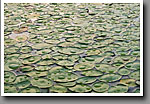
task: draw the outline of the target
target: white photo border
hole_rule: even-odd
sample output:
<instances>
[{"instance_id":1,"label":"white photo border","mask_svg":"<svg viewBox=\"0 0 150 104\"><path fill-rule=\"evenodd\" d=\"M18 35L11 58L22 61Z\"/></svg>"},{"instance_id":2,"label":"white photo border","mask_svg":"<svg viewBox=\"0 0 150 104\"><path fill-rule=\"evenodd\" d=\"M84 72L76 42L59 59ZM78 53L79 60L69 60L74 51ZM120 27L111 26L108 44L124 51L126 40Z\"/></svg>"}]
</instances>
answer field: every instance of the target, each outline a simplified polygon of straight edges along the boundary
<instances>
[{"instance_id":1,"label":"white photo border","mask_svg":"<svg viewBox=\"0 0 150 104\"><path fill-rule=\"evenodd\" d=\"M26 1L18 0L2 0L1 3L1 96L143 96L143 69L144 71L143 66L143 0L24 0ZM140 3L140 93L4 93L4 34L4 3Z\"/></svg>"}]
</instances>

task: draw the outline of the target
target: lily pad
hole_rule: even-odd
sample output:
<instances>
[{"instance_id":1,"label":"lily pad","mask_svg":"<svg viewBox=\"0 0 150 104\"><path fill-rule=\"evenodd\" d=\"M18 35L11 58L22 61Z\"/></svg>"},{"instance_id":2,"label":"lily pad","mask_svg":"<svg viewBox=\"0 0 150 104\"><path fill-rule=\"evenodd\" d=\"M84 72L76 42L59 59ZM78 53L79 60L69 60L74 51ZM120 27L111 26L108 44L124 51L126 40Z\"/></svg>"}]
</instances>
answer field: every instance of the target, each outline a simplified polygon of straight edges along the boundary
<instances>
[{"instance_id":1,"label":"lily pad","mask_svg":"<svg viewBox=\"0 0 150 104\"><path fill-rule=\"evenodd\" d=\"M41 88L47 88L52 86L53 84L51 80L50 79L42 78L35 78L31 80L31 84L34 86Z\"/></svg>"},{"instance_id":2,"label":"lily pad","mask_svg":"<svg viewBox=\"0 0 150 104\"><path fill-rule=\"evenodd\" d=\"M28 57L24 59L21 60L23 64L32 64L37 62L42 58L39 56L31 56L29 57Z\"/></svg>"},{"instance_id":3,"label":"lily pad","mask_svg":"<svg viewBox=\"0 0 150 104\"><path fill-rule=\"evenodd\" d=\"M61 83L57 83L60 85L68 87L71 86L73 86L77 83L73 82L65 82Z\"/></svg>"},{"instance_id":4,"label":"lily pad","mask_svg":"<svg viewBox=\"0 0 150 104\"><path fill-rule=\"evenodd\" d=\"M26 88L21 90L20 93L40 93L40 89L37 87L28 87Z\"/></svg>"},{"instance_id":5,"label":"lily pad","mask_svg":"<svg viewBox=\"0 0 150 104\"><path fill-rule=\"evenodd\" d=\"M15 82L16 76L13 72L5 71L4 74L4 81L5 83L9 83L9 84L13 82L14 80Z\"/></svg>"},{"instance_id":6,"label":"lily pad","mask_svg":"<svg viewBox=\"0 0 150 104\"><path fill-rule=\"evenodd\" d=\"M89 55L97 55L101 53L101 51L96 49L89 49L91 50L87 50L86 54Z\"/></svg>"},{"instance_id":7,"label":"lily pad","mask_svg":"<svg viewBox=\"0 0 150 104\"><path fill-rule=\"evenodd\" d=\"M85 84L92 83L96 81L96 77L82 77L78 79L77 82L78 83Z\"/></svg>"},{"instance_id":8,"label":"lily pad","mask_svg":"<svg viewBox=\"0 0 150 104\"><path fill-rule=\"evenodd\" d=\"M63 66L73 66L74 64L75 63L69 60L60 60L56 62L58 63L56 64Z\"/></svg>"},{"instance_id":9,"label":"lily pad","mask_svg":"<svg viewBox=\"0 0 150 104\"><path fill-rule=\"evenodd\" d=\"M37 65L52 65L54 62L54 60L50 59L48 60L42 60L37 63Z\"/></svg>"},{"instance_id":10,"label":"lily pad","mask_svg":"<svg viewBox=\"0 0 150 104\"><path fill-rule=\"evenodd\" d=\"M96 65L96 69L102 72L107 73L115 73L119 70L118 69L117 67L114 67L108 64L96 64L95 67Z\"/></svg>"},{"instance_id":11,"label":"lily pad","mask_svg":"<svg viewBox=\"0 0 150 104\"><path fill-rule=\"evenodd\" d=\"M86 76L99 76L104 74L100 71L98 70L85 70L87 71L82 71L81 75L82 74Z\"/></svg>"},{"instance_id":12,"label":"lily pad","mask_svg":"<svg viewBox=\"0 0 150 104\"><path fill-rule=\"evenodd\" d=\"M67 88L59 85L55 85L49 88L50 93L51 92L62 93L66 93L67 92Z\"/></svg>"},{"instance_id":13,"label":"lily pad","mask_svg":"<svg viewBox=\"0 0 150 104\"><path fill-rule=\"evenodd\" d=\"M28 72L33 70L35 68L32 66L23 66L21 67L20 67L22 72Z\"/></svg>"},{"instance_id":14,"label":"lily pad","mask_svg":"<svg viewBox=\"0 0 150 104\"><path fill-rule=\"evenodd\" d=\"M13 47L5 48L4 51L5 54L10 54L17 53L19 50L19 48L15 46L11 46Z\"/></svg>"},{"instance_id":15,"label":"lily pad","mask_svg":"<svg viewBox=\"0 0 150 104\"><path fill-rule=\"evenodd\" d=\"M4 87L4 92L7 93L18 93L16 86L7 84L5 84Z\"/></svg>"},{"instance_id":16,"label":"lily pad","mask_svg":"<svg viewBox=\"0 0 150 104\"><path fill-rule=\"evenodd\" d=\"M21 64L21 63L16 60L16 63L15 60L11 60L13 61L7 61L5 65L4 66L4 70L7 71L15 70L19 68L20 68Z\"/></svg>"},{"instance_id":17,"label":"lily pad","mask_svg":"<svg viewBox=\"0 0 150 104\"><path fill-rule=\"evenodd\" d=\"M92 89L97 92L100 93L107 91L109 89L109 85L107 83L101 82L97 82L93 84Z\"/></svg>"},{"instance_id":18,"label":"lily pad","mask_svg":"<svg viewBox=\"0 0 150 104\"><path fill-rule=\"evenodd\" d=\"M117 74L105 74L99 78L100 81L107 82L113 82L117 81L121 79L121 76Z\"/></svg>"},{"instance_id":19,"label":"lily pad","mask_svg":"<svg viewBox=\"0 0 150 104\"><path fill-rule=\"evenodd\" d=\"M50 79L55 81L58 82L66 82L73 81L77 79L78 79L78 75L75 74L70 72L61 72L57 73L50 73L50 75L48 75L48 79L49 77Z\"/></svg>"},{"instance_id":20,"label":"lily pad","mask_svg":"<svg viewBox=\"0 0 150 104\"><path fill-rule=\"evenodd\" d=\"M128 69L137 70L140 70L140 62L136 61L138 62L134 62L128 63L124 66Z\"/></svg>"},{"instance_id":21,"label":"lily pad","mask_svg":"<svg viewBox=\"0 0 150 104\"><path fill-rule=\"evenodd\" d=\"M132 79L122 79L121 78L120 83L125 85L129 87L135 87L136 85L136 80Z\"/></svg>"},{"instance_id":22,"label":"lily pad","mask_svg":"<svg viewBox=\"0 0 150 104\"><path fill-rule=\"evenodd\" d=\"M49 49L42 49L42 50L35 52L40 55L45 54L47 54L51 52L51 50Z\"/></svg>"},{"instance_id":23,"label":"lily pad","mask_svg":"<svg viewBox=\"0 0 150 104\"><path fill-rule=\"evenodd\" d=\"M84 58L81 58L80 62L89 62L90 63L91 62L95 63L99 63L105 58L99 55L94 55L92 56L88 56Z\"/></svg>"},{"instance_id":24,"label":"lily pad","mask_svg":"<svg viewBox=\"0 0 150 104\"><path fill-rule=\"evenodd\" d=\"M21 53L28 53L32 51L32 48L28 46L24 46L26 47L22 47L20 50Z\"/></svg>"},{"instance_id":25,"label":"lily pad","mask_svg":"<svg viewBox=\"0 0 150 104\"><path fill-rule=\"evenodd\" d=\"M84 52L84 50L77 48L62 48L59 50L57 50L61 53L70 55L75 54L80 54Z\"/></svg>"},{"instance_id":26,"label":"lily pad","mask_svg":"<svg viewBox=\"0 0 150 104\"><path fill-rule=\"evenodd\" d=\"M47 48L51 48L53 45L45 43L39 43L32 46L33 49L42 49Z\"/></svg>"},{"instance_id":27,"label":"lily pad","mask_svg":"<svg viewBox=\"0 0 150 104\"><path fill-rule=\"evenodd\" d=\"M80 93L89 92L92 90L90 86L82 84L78 84L73 87L69 87L69 91L70 90L74 92Z\"/></svg>"},{"instance_id":28,"label":"lily pad","mask_svg":"<svg viewBox=\"0 0 150 104\"><path fill-rule=\"evenodd\" d=\"M130 70L124 68L120 68L122 69L119 69L118 73L121 75L129 75L130 74Z\"/></svg>"},{"instance_id":29,"label":"lily pad","mask_svg":"<svg viewBox=\"0 0 150 104\"><path fill-rule=\"evenodd\" d=\"M85 62L86 63L79 63L75 65L74 64L74 69L78 71L82 71L87 70L94 68L94 64Z\"/></svg>"},{"instance_id":30,"label":"lily pad","mask_svg":"<svg viewBox=\"0 0 150 104\"><path fill-rule=\"evenodd\" d=\"M110 87L110 90L109 88L108 93L126 93L128 91L128 87L124 85L118 85Z\"/></svg>"},{"instance_id":31,"label":"lily pad","mask_svg":"<svg viewBox=\"0 0 150 104\"><path fill-rule=\"evenodd\" d=\"M20 88L19 89L28 87L30 84L29 77L25 75L18 75L16 78L15 82L13 83L17 86L16 87Z\"/></svg>"},{"instance_id":32,"label":"lily pad","mask_svg":"<svg viewBox=\"0 0 150 104\"><path fill-rule=\"evenodd\" d=\"M140 80L140 71L136 71L132 72L129 76L131 78L136 80Z\"/></svg>"},{"instance_id":33,"label":"lily pad","mask_svg":"<svg viewBox=\"0 0 150 104\"><path fill-rule=\"evenodd\" d=\"M38 77L41 77L49 75L48 74L48 72L46 71L32 71L25 74L31 77L36 77L34 78Z\"/></svg>"},{"instance_id":34,"label":"lily pad","mask_svg":"<svg viewBox=\"0 0 150 104\"><path fill-rule=\"evenodd\" d=\"M35 69L39 71L43 71L50 70L51 67L47 66L37 66Z\"/></svg>"}]
</instances>

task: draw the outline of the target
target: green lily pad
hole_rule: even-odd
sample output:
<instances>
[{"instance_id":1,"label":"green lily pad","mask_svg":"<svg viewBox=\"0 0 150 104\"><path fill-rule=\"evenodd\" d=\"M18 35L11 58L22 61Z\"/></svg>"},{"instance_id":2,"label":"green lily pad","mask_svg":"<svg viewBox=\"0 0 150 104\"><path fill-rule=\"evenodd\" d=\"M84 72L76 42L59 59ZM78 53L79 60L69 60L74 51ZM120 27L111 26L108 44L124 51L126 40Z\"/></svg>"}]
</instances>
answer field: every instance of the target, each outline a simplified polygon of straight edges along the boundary
<instances>
[{"instance_id":1,"label":"green lily pad","mask_svg":"<svg viewBox=\"0 0 150 104\"><path fill-rule=\"evenodd\" d=\"M7 46L15 45L16 43L16 41L12 39L5 39L4 41L4 45Z\"/></svg>"},{"instance_id":2,"label":"green lily pad","mask_svg":"<svg viewBox=\"0 0 150 104\"><path fill-rule=\"evenodd\" d=\"M48 43L52 44L56 44L60 43L60 41L56 39L46 39L45 42Z\"/></svg>"},{"instance_id":3,"label":"green lily pad","mask_svg":"<svg viewBox=\"0 0 150 104\"><path fill-rule=\"evenodd\" d=\"M29 77L25 75L20 75L16 76L16 81L15 79L14 84L21 83L19 82L29 81Z\"/></svg>"},{"instance_id":4,"label":"green lily pad","mask_svg":"<svg viewBox=\"0 0 150 104\"><path fill-rule=\"evenodd\" d=\"M54 62L55 61L50 59L48 60L42 60L37 63L39 65L52 65Z\"/></svg>"},{"instance_id":5,"label":"green lily pad","mask_svg":"<svg viewBox=\"0 0 150 104\"><path fill-rule=\"evenodd\" d=\"M22 53L28 53L32 51L32 48L28 46L25 46L21 48L20 51Z\"/></svg>"},{"instance_id":6,"label":"green lily pad","mask_svg":"<svg viewBox=\"0 0 150 104\"><path fill-rule=\"evenodd\" d=\"M14 83L16 86L17 87L20 89L28 87L30 84L29 77L25 75L18 75L16 78L16 79Z\"/></svg>"},{"instance_id":7,"label":"green lily pad","mask_svg":"<svg viewBox=\"0 0 150 104\"><path fill-rule=\"evenodd\" d=\"M82 84L78 84L73 87L69 87L69 91L70 90L74 92L80 93L89 92L92 90L90 86Z\"/></svg>"},{"instance_id":8,"label":"green lily pad","mask_svg":"<svg viewBox=\"0 0 150 104\"><path fill-rule=\"evenodd\" d=\"M132 92L135 93L140 93L140 89L136 89Z\"/></svg>"},{"instance_id":9,"label":"green lily pad","mask_svg":"<svg viewBox=\"0 0 150 104\"><path fill-rule=\"evenodd\" d=\"M52 58L56 60L66 60L68 58L67 55L57 54L55 55L53 55Z\"/></svg>"},{"instance_id":10,"label":"green lily pad","mask_svg":"<svg viewBox=\"0 0 150 104\"><path fill-rule=\"evenodd\" d=\"M101 82L97 82L93 84L92 89L97 92L100 93L107 91L109 89L109 85L107 83Z\"/></svg>"},{"instance_id":11,"label":"green lily pad","mask_svg":"<svg viewBox=\"0 0 150 104\"><path fill-rule=\"evenodd\" d=\"M22 60L21 60L23 64L32 64L37 62L42 58L39 56L31 56L26 58Z\"/></svg>"},{"instance_id":12,"label":"green lily pad","mask_svg":"<svg viewBox=\"0 0 150 104\"><path fill-rule=\"evenodd\" d=\"M140 71L136 71L132 72L129 76L131 78L136 80L140 80Z\"/></svg>"},{"instance_id":13,"label":"green lily pad","mask_svg":"<svg viewBox=\"0 0 150 104\"><path fill-rule=\"evenodd\" d=\"M4 74L4 81L5 83L9 83L9 84L13 82L14 80L15 82L16 76L13 72L5 71Z\"/></svg>"},{"instance_id":14,"label":"green lily pad","mask_svg":"<svg viewBox=\"0 0 150 104\"><path fill-rule=\"evenodd\" d=\"M75 54L80 54L84 52L85 51L78 48L74 48L68 47L70 48L62 48L59 50L57 50L61 53L70 55Z\"/></svg>"},{"instance_id":15,"label":"green lily pad","mask_svg":"<svg viewBox=\"0 0 150 104\"><path fill-rule=\"evenodd\" d=\"M120 68L122 69L119 69L118 73L121 75L129 75L130 74L130 70L124 68Z\"/></svg>"},{"instance_id":16,"label":"green lily pad","mask_svg":"<svg viewBox=\"0 0 150 104\"><path fill-rule=\"evenodd\" d=\"M71 86L73 86L77 83L73 82L65 82L61 83L57 83L60 85L68 87Z\"/></svg>"},{"instance_id":17,"label":"green lily pad","mask_svg":"<svg viewBox=\"0 0 150 104\"><path fill-rule=\"evenodd\" d=\"M106 74L102 76L98 79L101 81L106 82L113 82L117 81L121 79L121 76L117 74Z\"/></svg>"},{"instance_id":18,"label":"green lily pad","mask_svg":"<svg viewBox=\"0 0 150 104\"><path fill-rule=\"evenodd\" d=\"M140 51L135 51L131 52L131 55L134 56L140 56Z\"/></svg>"},{"instance_id":19,"label":"green lily pad","mask_svg":"<svg viewBox=\"0 0 150 104\"><path fill-rule=\"evenodd\" d=\"M49 73L56 73L54 74L59 73L68 72L72 70L73 69L64 68L61 66L54 66L56 67L52 67L49 71Z\"/></svg>"},{"instance_id":20,"label":"green lily pad","mask_svg":"<svg viewBox=\"0 0 150 104\"><path fill-rule=\"evenodd\" d=\"M37 66L35 69L39 71L43 71L50 70L51 67L47 66Z\"/></svg>"},{"instance_id":21,"label":"green lily pad","mask_svg":"<svg viewBox=\"0 0 150 104\"><path fill-rule=\"evenodd\" d=\"M22 93L40 93L40 89L37 87L28 87L23 89L19 92Z\"/></svg>"},{"instance_id":22,"label":"green lily pad","mask_svg":"<svg viewBox=\"0 0 150 104\"><path fill-rule=\"evenodd\" d=\"M21 64L21 63L17 61L19 60L14 61L16 60L10 60L12 61L7 61L5 65L4 66L4 70L7 71L15 70L19 68L20 68Z\"/></svg>"},{"instance_id":23,"label":"green lily pad","mask_svg":"<svg viewBox=\"0 0 150 104\"><path fill-rule=\"evenodd\" d=\"M138 61L134 62L128 63L124 66L128 69L137 70L140 70L140 62Z\"/></svg>"},{"instance_id":24,"label":"green lily pad","mask_svg":"<svg viewBox=\"0 0 150 104\"><path fill-rule=\"evenodd\" d=\"M135 58L137 57L129 56L120 56L116 57L113 61L115 63L119 62L124 63L131 62L137 59Z\"/></svg>"},{"instance_id":25,"label":"green lily pad","mask_svg":"<svg viewBox=\"0 0 150 104\"><path fill-rule=\"evenodd\" d=\"M35 78L31 80L31 84L34 86L41 88L47 88L52 86L53 84L51 80L44 78Z\"/></svg>"},{"instance_id":26,"label":"green lily pad","mask_svg":"<svg viewBox=\"0 0 150 104\"><path fill-rule=\"evenodd\" d=\"M51 52L51 50L49 49L42 49L42 50L35 52L40 55L45 54L47 54Z\"/></svg>"},{"instance_id":27,"label":"green lily pad","mask_svg":"<svg viewBox=\"0 0 150 104\"><path fill-rule=\"evenodd\" d=\"M40 49L47 48L51 48L53 45L45 43L39 43L31 46L33 47L31 48L36 49Z\"/></svg>"},{"instance_id":28,"label":"green lily pad","mask_svg":"<svg viewBox=\"0 0 150 104\"><path fill-rule=\"evenodd\" d=\"M85 62L86 63L79 63L75 65L74 64L74 69L78 71L82 71L87 70L94 68L94 64Z\"/></svg>"},{"instance_id":29,"label":"green lily pad","mask_svg":"<svg viewBox=\"0 0 150 104\"><path fill-rule=\"evenodd\" d=\"M69 60L58 60L57 63L58 65L65 66L73 66L74 64L75 63Z\"/></svg>"},{"instance_id":30,"label":"green lily pad","mask_svg":"<svg viewBox=\"0 0 150 104\"><path fill-rule=\"evenodd\" d=\"M92 62L95 63L99 63L105 58L99 55L95 55L93 56L88 56L84 58L81 58L80 62L90 62L88 63Z\"/></svg>"},{"instance_id":31,"label":"green lily pad","mask_svg":"<svg viewBox=\"0 0 150 104\"><path fill-rule=\"evenodd\" d=\"M22 54L18 57L21 59L27 58L33 56L30 54Z\"/></svg>"},{"instance_id":32,"label":"green lily pad","mask_svg":"<svg viewBox=\"0 0 150 104\"><path fill-rule=\"evenodd\" d=\"M124 85L118 85L110 87L110 90L109 88L108 93L126 93L128 91L128 87Z\"/></svg>"},{"instance_id":33,"label":"green lily pad","mask_svg":"<svg viewBox=\"0 0 150 104\"><path fill-rule=\"evenodd\" d=\"M118 69L117 67L114 67L108 64L96 64L95 67L96 65L96 69L102 72L107 73L115 73L119 70Z\"/></svg>"},{"instance_id":34,"label":"green lily pad","mask_svg":"<svg viewBox=\"0 0 150 104\"><path fill-rule=\"evenodd\" d=\"M101 51L96 49L89 49L91 50L87 50L86 54L89 55L97 55L101 53Z\"/></svg>"},{"instance_id":35,"label":"green lily pad","mask_svg":"<svg viewBox=\"0 0 150 104\"><path fill-rule=\"evenodd\" d=\"M5 84L4 87L4 93L18 93L16 86L7 84Z\"/></svg>"},{"instance_id":36,"label":"green lily pad","mask_svg":"<svg viewBox=\"0 0 150 104\"><path fill-rule=\"evenodd\" d=\"M74 42L62 42L58 44L58 46L63 47L69 47L74 46Z\"/></svg>"},{"instance_id":37,"label":"green lily pad","mask_svg":"<svg viewBox=\"0 0 150 104\"><path fill-rule=\"evenodd\" d=\"M56 72L58 73L51 73L48 75L48 79L49 77L50 79L55 81L58 82L66 82L73 81L77 79L78 79L78 75L75 74L70 72L58 72L60 73Z\"/></svg>"},{"instance_id":38,"label":"green lily pad","mask_svg":"<svg viewBox=\"0 0 150 104\"><path fill-rule=\"evenodd\" d=\"M96 81L96 77L82 77L78 79L77 82L78 83L85 84L92 83Z\"/></svg>"},{"instance_id":39,"label":"green lily pad","mask_svg":"<svg viewBox=\"0 0 150 104\"><path fill-rule=\"evenodd\" d=\"M100 71L98 70L85 70L87 71L83 71L80 73L86 76L99 76L104 74Z\"/></svg>"},{"instance_id":40,"label":"green lily pad","mask_svg":"<svg viewBox=\"0 0 150 104\"><path fill-rule=\"evenodd\" d=\"M48 72L46 71L32 71L25 74L31 77L41 77L49 75L48 74Z\"/></svg>"},{"instance_id":41,"label":"green lily pad","mask_svg":"<svg viewBox=\"0 0 150 104\"><path fill-rule=\"evenodd\" d=\"M33 70L35 68L32 66L22 66L21 69L22 72L28 72Z\"/></svg>"},{"instance_id":42,"label":"green lily pad","mask_svg":"<svg viewBox=\"0 0 150 104\"><path fill-rule=\"evenodd\" d=\"M73 62L75 62L79 60L79 55L70 55L69 57L68 55L68 60L69 60Z\"/></svg>"},{"instance_id":43,"label":"green lily pad","mask_svg":"<svg viewBox=\"0 0 150 104\"><path fill-rule=\"evenodd\" d=\"M24 88L28 87L30 85L30 81L21 81L23 82L18 82L20 83L15 84L17 88L21 89Z\"/></svg>"},{"instance_id":44,"label":"green lily pad","mask_svg":"<svg viewBox=\"0 0 150 104\"><path fill-rule=\"evenodd\" d=\"M14 46L7 48L4 49L4 54L10 54L17 53L19 49L18 47Z\"/></svg>"},{"instance_id":45,"label":"green lily pad","mask_svg":"<svg viewBox=\"0 0 150 104\"><path fill-rule=\"evenodd\" d=\"M34 44L37 44L42 42L42 40L38 38L32 38L28 40L30 42Z\"/></svg>"},{"instance_id":46,"label":"green lily pad","mask_svg":"<svg viewBox=\"0 0 150 104\"><path fill-rule=\"evenodd\" d=\"M51 92L62 93L66 93L67 92L67 88L59 85L55 85L49 88L50 93Z\"/></svg>"},{"instance_id":47,"label":"green lily pad","mask_svg":"<svg viewBox=\"0 0 150 104\"><path fill-rule=\"evenodd\" d=\"M132 79L122 79L121 78L120 83L125 85L129 87L135 87L136 85L136 80Z\"/></svg>"},{"instance_id":48,"label":"green lily pad","mask_svg":"<svg viewBox=\"0 0 150 104\"><path fill-rule=\"evenodd\" d=\"M44 54L43 56L42 54L42 59L44 60L48 60L53 56L50 54Z\"/></svg>"}]
</instances>

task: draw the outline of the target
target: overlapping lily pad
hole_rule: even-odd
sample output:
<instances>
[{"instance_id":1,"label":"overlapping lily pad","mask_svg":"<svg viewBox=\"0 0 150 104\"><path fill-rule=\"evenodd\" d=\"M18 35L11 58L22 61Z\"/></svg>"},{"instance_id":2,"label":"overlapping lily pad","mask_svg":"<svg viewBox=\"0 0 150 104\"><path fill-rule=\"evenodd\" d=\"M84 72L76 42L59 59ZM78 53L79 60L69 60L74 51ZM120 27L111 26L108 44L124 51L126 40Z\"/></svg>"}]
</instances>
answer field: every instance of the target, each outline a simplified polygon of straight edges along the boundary
<instances>
[{"instance_id":1,"label":"overlapping lily pad","mask_svg":"<svg viewBox=\"0 0 150 104\"><path fill-rule=\"evenodd\" d=\"M97 92L101 93L107 91L109 87L110 86L106 83L102 82L97 82L93 84L92 89Z\"/></svg>"},{"instance_id":2,"label":"overlapping lily pad","mask_svg":"<svg viewBox=\"0 0 150 104\"><path fill-rule=\"evenodd\" d=\"M82 71L82 74L86 76L99 76L104 74L102 72L98 70L92 70L94 69L90 70Z\"/></svg>"},{"instance_id":3,"label":"overlapping lily pad","mask_svg":"<svg viewBox=\"0 0 150 104\"><path fill-rule=\"evenodd\" d=\"M31 84L34 86L41 88L47 88L52 86L53 84L51 80L50 79L42 78L34 78L31 80Z\"/></svg>"},{"instance_id":4,"label":"overlapping lily pad","mask_svg":"<svg viewBox=\"0 0 150 104\"><path fill-rule=\"evenodd\" d=\"M67 82L77 80L79 76L73 73L69 72L62 72L58 73L50 73L50 75L48 75L48 79L49 77L50 79L55 81L58 82Z\"/></svg>"},{"instance_id":5,"label":"overlapping lily pad","mask_svg":"<svg viewBox=\"0 0 150 104\"><path fill-rule=\"evenodd\" d=\"M28 87L26 88L21 90L20 93L40 93L40 89L37 87Z\"/></svg>"},{"instance_id":6,"label":"overlapping lily pad","mask_svg":"<svg viewBox=\"0 0 150 104\"><path fill-rule=\"evenodd\" d=\"M7 93L18 93L16 86L7 84L5 84L4 87L4 92Z\"/></svg>"},{"instance_id":7,"label":"overlapping lily pad","mask_svg":"<svg viewBox=\"0 0 150 104\"><path fill-rule=\"evenodd\" d=\"M74 66L74 69L78 71L82 71L87 70L94 68L94 64L93 63L89 63L85 62L83 63L79 63Z\"/></svg>"},{"instance_id":8,"label":"overlapping lily pad","mask_svg":"<svg viewBox=\"0 0 150 104\"><path fill-rule=\"evenodd\" d=\"M77 48L73 48L69 47L71 48L62 48L58 51L61 53L70 55L75 54L80 54L84 52L84 50Z\"/></svg>"},{"instance_id":9,"label":"overlapping lily pad","mask_svg":"<svg viewBox=\"0 0 150 104\"><path fill-rule=\"evenodd\" d=\"M124 85L115 85L117 86L112 86L108 91L108 93L126 93L128 91L128 87Z\"/></svg>"},{"instance_id":10,"label":"overlapping lily pad","mask_svg":"<svg viewBox=\"0 0 150 104\"><path fill-rule=\"evenodd\" d=\"M15 82L16 76L13 72L6 71L4 74L5 81L4 79L5 84L6 83L10 83L9 84L13 82L14 80Z\"/></svg>"},{"instance_id":11,"label":"overlapping lily pad","mask_svg":"<svg viewBox=\"0 0 150 104\"><path fill-rule=\"evenodd\" d=\"M78 83L85 84L92 83L96 81L96 77L82 77L78 79L77 82Z\"/></svg>"},{"instance_id":12,"label":"overlapping lily pad","mask_svg":"<svg viewBox=\"0 0 150 104\"><path fill-rule=\"evenodd\" d=\"M53 86L49 89L51 93L52 92L63 93L67 92L67 88L59 85L55 85Z\"/></svg>"},{"instance_id":13,"label":"overlapping lily pad","mask_svg":"<svg viewBox=\"0 0 150 104\"><path fill-rule=\"evenodd\" d=\"M107 73L116 73L118 69L117 67L114 67L108 64L96 64L95 67L96 65L96 69L102 72Z\"/></svg>"},{"instance_id":14,"label":"overlapping lily pad","mask_svg":"<svg viewBox=\"0 0 150 104\"><path fill-rule=\"evenodd\" d=\"M32 64L37 62L42 58L39 56L31 56L29 57L28 57L22 60L22 63L25 64Z\"/></svg>"},{"instance_id":15,"label":"overlapping lily pad","mask_svg":"<svg viewBox=\"0 0 150 104\"><path fill-rule=\"evenodd\" d=\"M72 90L71 91L80 93L89 92L92 90L90 86L83 84L77 84L76 86L68 88L70 89L68 90Z\"/></svg>"},{"instance_id":16,"label":"overlapping lily pad","mask_svg":"<svg viewBox=\"0 0 150 104\"><path fill-rule=\"evenodd\" d=\"M121 76L117 74L106 74L102 76L98 79L101 81L106 82L114 82L121 79Z\"/></svg>"}]
</instances>

